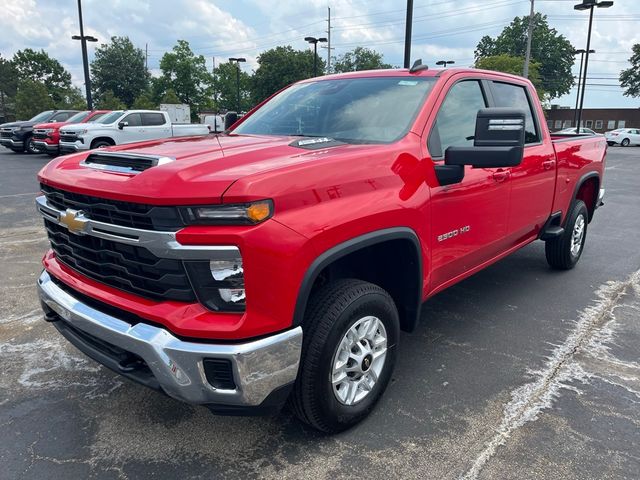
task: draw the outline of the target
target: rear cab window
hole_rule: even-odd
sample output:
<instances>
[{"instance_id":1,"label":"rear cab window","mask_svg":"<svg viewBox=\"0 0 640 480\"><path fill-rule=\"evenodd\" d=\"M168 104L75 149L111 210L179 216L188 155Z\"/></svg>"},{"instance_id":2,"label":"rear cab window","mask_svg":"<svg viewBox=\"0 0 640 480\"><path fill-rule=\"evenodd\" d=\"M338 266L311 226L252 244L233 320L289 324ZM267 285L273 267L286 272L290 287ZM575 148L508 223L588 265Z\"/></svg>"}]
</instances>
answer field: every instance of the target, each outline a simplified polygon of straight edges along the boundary
<instances>
[{"instance_id":1,"label":"rear cab window","mask_svg":"<svg viewBox=\"0 0 640 480\"><path fill-rule=\"evenodd\" d=\"M494 102L496 107L504 107L520 109L524 111L526 116L525 121L525 144L530 144L539 143L541 140L540 132L531 100L528 91L524 86L496 81L492 82Z\"/></svg>"},{"instance_id":2,"label":"rear cab window","mask_svg":"<svg viewBox=\"0 0 640 480\"><path fill-rule=\"evenodd\" d=\"M163 125L167 122L165 116L161 113L141 113L142 121L142 125L147 126L158 126Z\"/></svg>"}]
</instances>

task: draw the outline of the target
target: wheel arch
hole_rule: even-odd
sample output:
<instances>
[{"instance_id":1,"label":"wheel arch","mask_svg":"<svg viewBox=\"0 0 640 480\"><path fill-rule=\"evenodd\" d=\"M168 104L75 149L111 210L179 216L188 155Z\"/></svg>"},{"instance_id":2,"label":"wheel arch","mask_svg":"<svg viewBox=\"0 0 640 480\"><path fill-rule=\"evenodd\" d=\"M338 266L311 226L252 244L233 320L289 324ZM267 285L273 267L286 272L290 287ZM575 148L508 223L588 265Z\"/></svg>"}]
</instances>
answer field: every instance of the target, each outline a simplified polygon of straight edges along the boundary
<instances>
[{"instance_id":1,"label":"wheel arch","mask_svg":"<svg viewBox=\"0 0 640 480\"><path fill-rule=\"evenodd\" d=\"M406 227L397 227L372 232L356 237L333 247L319 255L312 263L305 273L299 290L294 312L293 326L303 324L308 302L314 289L331 280L339 278L353 277L373 283L385 289L392 297L398 309L402 331L413 331L419 320L422 298L423 276L422 270L423 264L420 240L413 229ZM398 268L398 262L402 262L402 268ZM367 261L376 258L376 263Z\"/></svg>"},{"instance_id":2,"label":"wheel arch","mask_svg":"<svg viewBox=\"0 0 640 480\"><path fill-rule=\"evenodd\" d=\"M113 139L113 138L106 136L101 136L95 138L91 141L90 148L94 148L94 146L97 142L101 141L105 141L109 142L112 146L117 144L116 143Z\"/></svg>"},{"instance_id":3,"label":"wheel arch","mask_svg":"<svg viewBox=\"0 0 640 480\"><path fill-rule=\"evenodd\" d=\"M580 178L576 185L572 199L572 203L578 199L583 201L587 207L589 214L589 222L592 220L596 207L601 182L599 172L588 172Z\"/></svg>"}]
</instances>

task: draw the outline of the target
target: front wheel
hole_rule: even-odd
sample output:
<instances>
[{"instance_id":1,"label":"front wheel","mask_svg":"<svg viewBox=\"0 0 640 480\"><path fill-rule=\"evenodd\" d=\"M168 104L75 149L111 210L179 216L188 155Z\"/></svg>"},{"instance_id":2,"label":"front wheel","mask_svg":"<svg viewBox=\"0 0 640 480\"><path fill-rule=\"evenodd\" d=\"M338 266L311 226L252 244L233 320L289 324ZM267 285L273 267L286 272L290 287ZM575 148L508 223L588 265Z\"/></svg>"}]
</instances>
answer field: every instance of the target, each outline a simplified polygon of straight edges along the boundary
<instances>
[{"instance_id":1,"label":"front wheel","mask_svg":"<svg viewBox=\"0 0 640 480\"><path fill-rule=\"evenodd\" d=\"M304 322L305 328L300 372L290 400L297 417L320 431L331 433L342 431L358 423L369 414L383 393L391 377L396 360L399 325L398 313L392 298L385 290L373 284L353 279L343 279L322 287L312 296Z\"/></svg>"},{"instance_id":2,"label":"front wheel","mask_svg":"<svg viewBox=\"0 0 640 480\"><path fill-rule=\"evenodd\" d=\"M26 145L25 149L27 153L32 154L36 154L40 153L40 152L35 145L33 137L29 137L26 141Z\"/></svg>"},{"instance_id":3,"label":"front wheel","mask_svg":"<svg viewBox=\"0 0 640 480\"><path fill-rule=\"evenodd\" d=\"M628 147L630 144L630 140L627 138L626 138L622 140L621 145L624 147Z\"/></svg>"},{"instance_id":4,"label":"front wheel","mask_svg":"<svg viewBox=\"0 0 640 480\"><path fill-rule=\"evenodd\" d=\"M545 245L546 258L550 266L555 269L565 270L572 269L578 262L582 254L586 239L588 220L588 211L584 202L580 200L576 200L573 204L566 222L564 233L559 237L548 240Z\"/></svg>"},{"instance_id":5,"label":"front wheel","mask_svg":"<svg viewBox=\"0 0 640 480\"><path fill-rule=\"evenodd\" d=\"M98 140L100 141L96 141L91 147L93 149L105 148L108 147L113 146L113 143L110 142L106 140Z\"/></svg>"}]
</instances>

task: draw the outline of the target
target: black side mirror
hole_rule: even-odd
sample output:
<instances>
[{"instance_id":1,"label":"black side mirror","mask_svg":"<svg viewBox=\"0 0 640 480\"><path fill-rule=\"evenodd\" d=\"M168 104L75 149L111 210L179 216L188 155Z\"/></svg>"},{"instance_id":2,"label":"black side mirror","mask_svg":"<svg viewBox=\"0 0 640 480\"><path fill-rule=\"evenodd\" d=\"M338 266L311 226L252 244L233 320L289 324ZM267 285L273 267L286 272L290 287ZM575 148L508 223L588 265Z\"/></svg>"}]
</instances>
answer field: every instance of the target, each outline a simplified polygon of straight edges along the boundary
<instances>
[{"instance_id":1,"label":"black side mirror","mask_svg":"<svg viewBox=\"0 0 640 480\"><path fill-rule=\"evenodd\" d=\"M122 121L118 123L118 127L121 131L125 126L127 126L130 124L126 121Z\"/></svg>"},{"instance_id":2,"label":"black side mirror","mask_svg":"<svg viewBox=\"0 0 640 480\"><path fill-rule=\"evenodd\" d=\"M475 168L495 168L517 166L522 162L525 142L525 111L507 108L488 108L479 110L477 117L473 147L448 147L445 153L445 161L443 166L436 166L436 174L441 185L446 185L460 182L464 176L464 166L469 165Z\"/></svg>"},{"instance_id":3,"label":"black side mirror","mask_svg":"<svg viewBox=\"0 0 640 480\"><path fill-rule=\"evenodd\" d=\"M238 116L237 112L231 111L230 111L225 114L224 121L224 129L225 131L232 127L237 121L238 120Z\"/></svg>"}]
</instances>

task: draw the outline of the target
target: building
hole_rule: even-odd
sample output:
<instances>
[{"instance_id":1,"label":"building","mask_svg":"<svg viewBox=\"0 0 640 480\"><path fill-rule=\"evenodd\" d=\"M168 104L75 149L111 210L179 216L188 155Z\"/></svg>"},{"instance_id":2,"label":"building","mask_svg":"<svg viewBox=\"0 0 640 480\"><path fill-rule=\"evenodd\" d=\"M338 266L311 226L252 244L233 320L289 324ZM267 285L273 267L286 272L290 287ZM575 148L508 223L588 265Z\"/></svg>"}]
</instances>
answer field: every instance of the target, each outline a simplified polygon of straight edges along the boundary
<instances>
[{"instance_id":1,"label":"building","mask_svg":"<svg viewBox=\"0 0 640 480\"><path fill-rule=\"evenodd\" d=\"M620 128L640 128L640 108L597 108L595 109L583 109L582 118L582 126L592 129L599 133ZM548 126L552 132L571 127L575 127L575 109L571 108L565 108L552 105L551 109L545 111Z\"/></svg>"}]
</instances>

